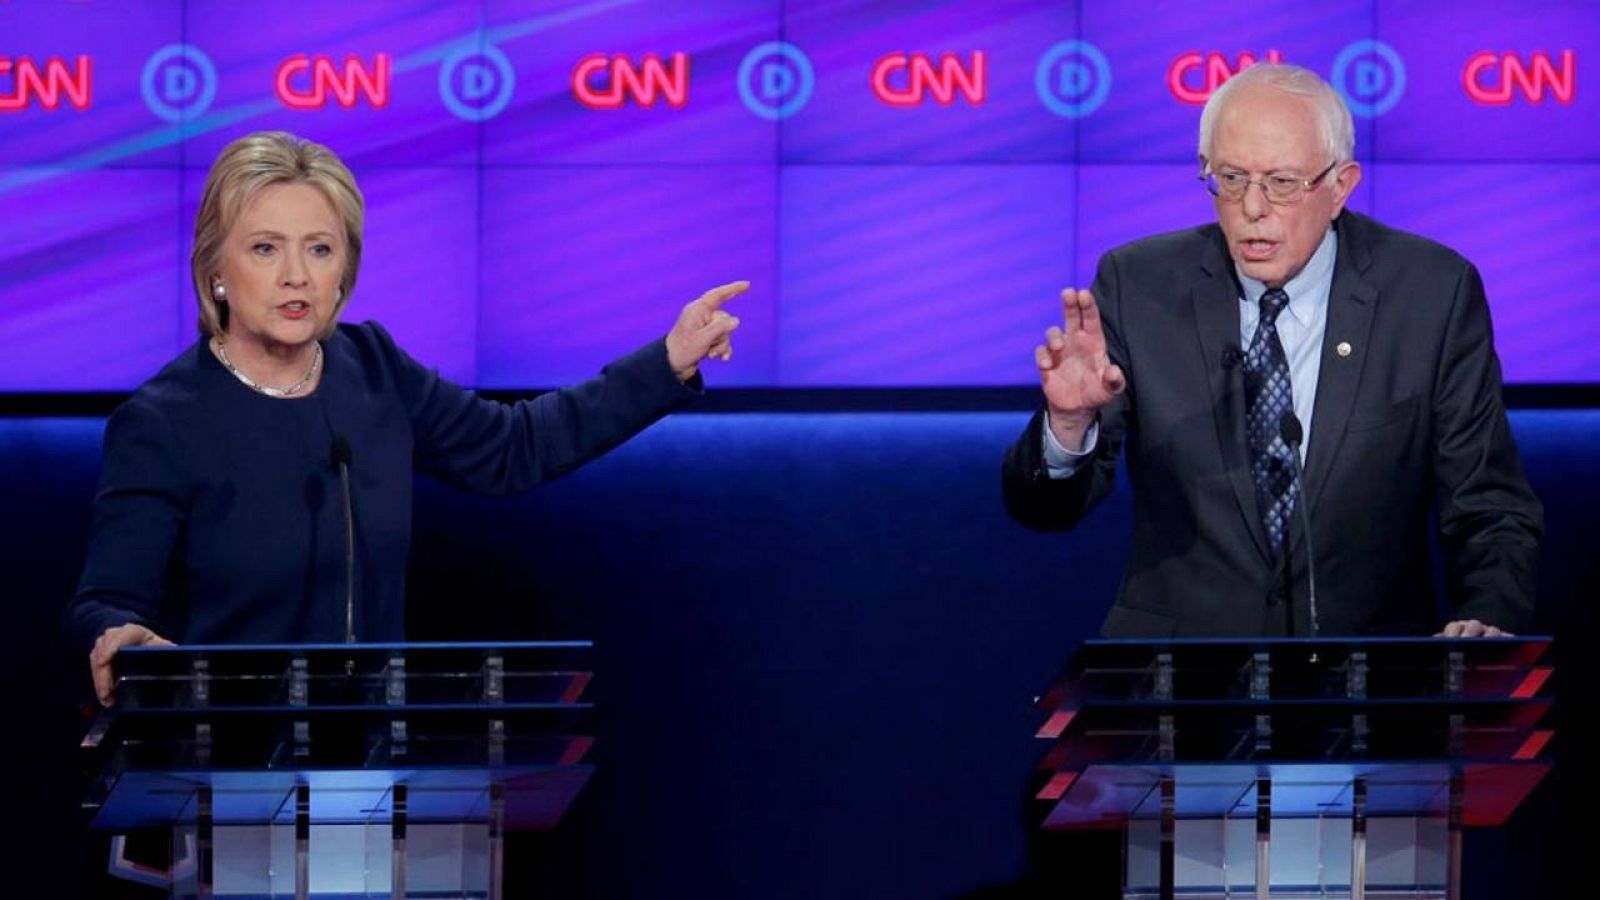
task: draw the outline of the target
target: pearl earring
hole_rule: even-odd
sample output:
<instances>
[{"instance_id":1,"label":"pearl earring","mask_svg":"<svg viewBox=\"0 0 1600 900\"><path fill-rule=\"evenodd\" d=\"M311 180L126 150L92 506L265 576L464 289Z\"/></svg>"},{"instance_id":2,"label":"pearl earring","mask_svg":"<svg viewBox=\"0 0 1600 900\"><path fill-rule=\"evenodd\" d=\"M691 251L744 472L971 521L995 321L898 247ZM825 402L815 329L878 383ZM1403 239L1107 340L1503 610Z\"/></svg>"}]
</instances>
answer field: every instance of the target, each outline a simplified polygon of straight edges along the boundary
<instances>
[{"instance_id":1,"label":"pearl earring","mask_svg":"<svg viewBox=\"0 0 1600 900\"><path fill-rule=\"evenodd\" d=\"M213 287L213 295L216 300L221 301L226 301L226 292L222 282L216 282Z\"/></svg>"}]
</instances>

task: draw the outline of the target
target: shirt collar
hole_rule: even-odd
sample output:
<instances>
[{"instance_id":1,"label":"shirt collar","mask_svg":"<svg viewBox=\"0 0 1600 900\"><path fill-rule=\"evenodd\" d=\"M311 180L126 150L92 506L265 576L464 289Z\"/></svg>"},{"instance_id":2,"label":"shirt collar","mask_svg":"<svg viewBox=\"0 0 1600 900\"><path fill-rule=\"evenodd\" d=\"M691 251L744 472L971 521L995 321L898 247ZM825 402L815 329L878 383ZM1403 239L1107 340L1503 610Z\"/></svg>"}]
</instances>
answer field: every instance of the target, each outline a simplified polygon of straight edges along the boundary
<instances>
[{"instance_id":1,"label":"shirt collar","mask_svg":"<svg viewBox=\"0 0 1600 900\"><path fill-rule=\"evenodd\" d=\"M1336 231L1330 226L1310 260L1283 288L1290 298L1287 311L1303 325L1310 325L1319 307L1325 305L1337 248ZM1259 301L1267 289L1264 283L1239 273L1239 280L1243 290L1242 301L1253 310L1259 310Z\"/></svg>"}]
</instances>

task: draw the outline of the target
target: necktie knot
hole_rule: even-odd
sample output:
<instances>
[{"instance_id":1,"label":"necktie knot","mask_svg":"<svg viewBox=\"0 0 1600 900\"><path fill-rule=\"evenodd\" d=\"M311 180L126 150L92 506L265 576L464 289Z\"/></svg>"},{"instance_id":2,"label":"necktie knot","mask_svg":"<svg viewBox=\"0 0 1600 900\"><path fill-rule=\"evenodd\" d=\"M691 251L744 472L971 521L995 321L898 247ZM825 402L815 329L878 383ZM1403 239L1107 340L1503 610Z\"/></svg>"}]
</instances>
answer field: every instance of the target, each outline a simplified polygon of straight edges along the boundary
<instances>
[{"instance_id":1,"label":"necktie knot","mask_svg":"<svg viewBox=\"0 0 1600 900\"><path fill-rule=\"evenodd\" d=\"M1262 324L1270 326L1275 324L1275 320L1288 304L1289 298L1286 292L1281 289L1269 289L1260 297L1260 314Z\"/></svg>"}]
</instances>

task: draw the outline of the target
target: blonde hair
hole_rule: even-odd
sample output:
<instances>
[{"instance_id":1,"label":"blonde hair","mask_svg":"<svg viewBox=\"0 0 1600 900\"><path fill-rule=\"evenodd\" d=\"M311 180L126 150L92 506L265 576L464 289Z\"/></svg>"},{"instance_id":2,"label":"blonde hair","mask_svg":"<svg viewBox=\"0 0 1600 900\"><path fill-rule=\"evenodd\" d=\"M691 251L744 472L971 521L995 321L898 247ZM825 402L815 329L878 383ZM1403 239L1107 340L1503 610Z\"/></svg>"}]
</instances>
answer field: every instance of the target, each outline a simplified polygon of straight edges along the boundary
<instances>
[{"instance_id":1,"label":"blonde hair","mask_svg":"<svg viewBox=\"0 0 1600 900\"><path fill-rule=\"evenodd\" d=\"M192 274L199 306L199 331L207 338L225 333L228 322L227 306L212 295L212 280L220 269L225 239L245 207L263 188L282 183L305 183L323 193L345 226L346 262L339 288L339 299L319 339L330 337L353 290L361 259L365 201L350 171L329 148L282 131L252 133L231 143L219 154L208 175L196 220L191 262Z\"/></svg>"}]
</instances>

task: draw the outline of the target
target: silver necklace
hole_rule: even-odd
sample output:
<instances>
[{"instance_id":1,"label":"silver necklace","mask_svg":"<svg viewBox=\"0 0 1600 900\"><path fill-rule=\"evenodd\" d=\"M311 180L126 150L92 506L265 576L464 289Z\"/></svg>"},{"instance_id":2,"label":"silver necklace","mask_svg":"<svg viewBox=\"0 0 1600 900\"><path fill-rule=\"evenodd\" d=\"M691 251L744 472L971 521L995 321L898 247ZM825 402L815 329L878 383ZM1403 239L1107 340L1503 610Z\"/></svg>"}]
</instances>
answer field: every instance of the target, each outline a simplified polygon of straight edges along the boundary
<instances>
[{"instance_id":1,"label":"silver necklace","mask_svg":"<svg viewBox=\"0 0 1600 900\"><path fill-rule=\"evenodd\" d=\"M314 345L314 357L306 374L299 382L286 388L276 388L257 383L237 368L230 360L223 343L217 339L214 343L218 357L228 371L246 386L266 396L277 398L287 398L302 392L316 377L322 364L323 352L319 342Z\"/></svg>"}]
</instances>

